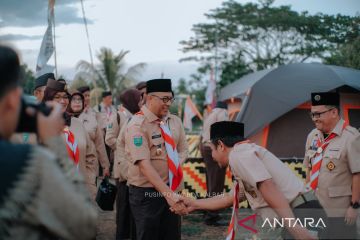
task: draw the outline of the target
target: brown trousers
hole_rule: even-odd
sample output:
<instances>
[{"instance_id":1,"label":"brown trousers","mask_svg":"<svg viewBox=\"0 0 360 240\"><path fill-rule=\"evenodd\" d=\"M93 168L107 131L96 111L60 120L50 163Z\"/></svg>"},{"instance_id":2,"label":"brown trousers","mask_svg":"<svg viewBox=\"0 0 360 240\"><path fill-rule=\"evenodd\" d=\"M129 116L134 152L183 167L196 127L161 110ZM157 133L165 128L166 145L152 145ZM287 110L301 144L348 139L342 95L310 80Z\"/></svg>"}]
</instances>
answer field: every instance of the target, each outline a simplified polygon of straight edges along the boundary
<instances>
[{"instance_id":1,"label":"brown trousers","mask_svg":"<svg viewBox=\"0 0 360 240\"><path fill-rule=\"evenodd\" d=\"M208 196L206 197L211 197L222 194L224 190L224 184L225 180L226 168L221 168L215 161L212 157L211 152L211 148L207 146L205 146L201 144L201 153L203 157L206 169L206 180L207 192Z\"/></svg>"}]
</instances>

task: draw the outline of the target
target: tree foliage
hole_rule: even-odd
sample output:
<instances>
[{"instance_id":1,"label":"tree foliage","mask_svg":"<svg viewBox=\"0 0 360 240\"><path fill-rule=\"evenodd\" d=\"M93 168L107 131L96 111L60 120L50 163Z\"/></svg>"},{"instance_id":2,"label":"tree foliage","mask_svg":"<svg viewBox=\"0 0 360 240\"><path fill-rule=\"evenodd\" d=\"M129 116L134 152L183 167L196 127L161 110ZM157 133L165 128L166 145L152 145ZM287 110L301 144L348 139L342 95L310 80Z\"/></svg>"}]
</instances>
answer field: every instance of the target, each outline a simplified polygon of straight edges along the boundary
<instances>
[{"instance_id":1,"label":"tree foliage","mask_svg":"<svg viewBox=\"0 0 360 240\"><path fill-rule=\"evenodd\" d=\"M205 14L207 22L194 24L192 30L194 35L188 39L180 42L183 52L189 54L195 54L180 61L196 61L201 63L197 73L193 74L188 82L192 86L199 85L194 89L203 90L207 87L202 83L207 82L211 73L214 69L214 65L218 66L220 74L217 78L218 86L222 87L234 81L251 72L291 63L311 61L317 60L335 64L356 67L358 62L358 39L360 35L360 16L355 17L340 15L329 15L321 13L312 15L305 11L300 13L292 10L290 6L273 6L274 0L261 0L257 3L242 3L232 0L227 0L219 7ZM199 94L198 99L203 98Z\"/></svg>"},{"instance_id":2,"label":"tree foliage","mask_svg":"<svg viewBox=\"0 0 360 240\"><path fill-rule=\"evenodd\" d=\"M307 12L298 13L298 12L291 10L290 6L272 6L273 0L262 1L261 4L251 3L243 4L230 0L223 3L221 7L213 10L209 13L205 15L211 23L201 23L193 25L193 31L195 35L188 40L181 42L184 52L195 52L208 54L207 60L214 57L215 48L217 49L220 60L225 59L229 62L228 56L232 55L236 57L240 54L244 56L244 60L253 71L295 62L303 62L310 58L319 58L323 59L336 49L341 44L353 41L359 34L359 30L360 18L340 15L333 16L319 13L315 15L311 15ZM199 58L193 58L192 59L199 60Z\"/></svg>"},{"instance_id":3,"label":"tree foliage","mask_svg":"<svg viewBox=\"0 0 360 240\"><path fill-rule=\"evenodd\" d=\"M360 37L358 37L355 41L346 44L339 48L339 50L332 53L331 56L325 59L325 63L333 65L336 65L343 66L351 68L360 69Z\"/></svg>"},{"instance_id":4,"label":"tree foliage","mask_svg":"<svg viewBox=\"0 0 360 240\"><path fill-rule=\"evenodd\" d=\"M24 93L27 94L32 95L35 87L35 78L33 72L28 68L29 67L25 64L21 66L21 67L23 74L23 78L22 85L21 83Z\"/></svg>"},{"instance_id":5,"label":"tree foliage","mask_svg":"<svg viewBox=\"0 0 360 240\"><path fill-rule=\"evenodd\" d=\"M75 79L80 78L84 79L90 83L96 83L99 88L111 90L115 93L119 93L123 90L133 85L137 82L137 78L144 69L146 65L145 63L139 63L126 69L125 58L129 51L122 50L119 54L115 54L111 49L103 47L99 51L96 56L99 62L99 65L92 66L89 62L82 60L78 62L77 67L77 73Z\"/></svg>"}]
</instances>

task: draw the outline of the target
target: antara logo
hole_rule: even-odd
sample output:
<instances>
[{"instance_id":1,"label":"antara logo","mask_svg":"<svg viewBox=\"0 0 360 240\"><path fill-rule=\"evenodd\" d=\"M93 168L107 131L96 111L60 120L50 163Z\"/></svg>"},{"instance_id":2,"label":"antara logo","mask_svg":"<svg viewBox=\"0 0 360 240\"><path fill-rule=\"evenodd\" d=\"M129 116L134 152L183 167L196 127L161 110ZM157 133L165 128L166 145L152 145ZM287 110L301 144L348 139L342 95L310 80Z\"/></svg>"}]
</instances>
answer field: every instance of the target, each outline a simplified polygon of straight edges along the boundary
<instances>
[{"instance_id":1,"label":"antara logo","mask_svg":"<svg viewBox=\"0 0 360 240\"><path fill-rule=\"evenodd\" d=\"M238 225L256 234L258 231L254 228L256 225L256 220L257 214L252 214L254 215L251 215L243 219L238 221ZM246 222L249 222L247 221L252 221L251 226L251 227L247 225L243 224Z\"/></svg>"},{"instance_id":2,"label":"antara logo","mask_svg":"<svg viewBox=\"0 0 360 240\"><path fill-rule=\"evenodd\" d=\"M313 218L304 218L303 221L299 218L283 218L279 219L273 218L265 218L264 222L262 223L261 228L268 227L272 228L279 227L285 227L287 226L292 227L299 226L307 228L307 227L318 228L326 228L326 225L322 218L318 218L320 219L316 220ZM248 216L238 221L238 226L239 226L255 234L259 232L256 228L256 220L257 214L253 214L253 215ZM245 225L245 223L250 221L250 224Z\"/></svg>"},{"instance_id":3,"label":"antara logo","mask_svg":"<svg viewBox=\"0 0 360 240\"><path fill-rule=\"evenodd\" d=\"M306 218L302 219L305 221L302 221L298 218L287 218L275 219L277 218L269 219L267 217L261 227L265 227L267 225L272 228L279 227L284 227L288 226L290 227L294 227L297 225L302 227L325 228L326 228L326 226L322 218L319 218L316 222L314 218Z\"/></svg>"}]
</instances>

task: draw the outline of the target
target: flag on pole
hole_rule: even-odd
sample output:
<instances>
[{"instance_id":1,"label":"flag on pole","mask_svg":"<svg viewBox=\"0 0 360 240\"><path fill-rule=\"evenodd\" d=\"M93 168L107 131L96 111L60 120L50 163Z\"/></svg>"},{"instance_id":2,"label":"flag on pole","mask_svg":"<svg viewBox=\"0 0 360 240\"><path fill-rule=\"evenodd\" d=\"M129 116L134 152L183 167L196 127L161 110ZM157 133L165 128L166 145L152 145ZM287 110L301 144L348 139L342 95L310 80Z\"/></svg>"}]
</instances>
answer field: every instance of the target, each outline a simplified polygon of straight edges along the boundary
<instances>
[{"instance_id":1,"label":"flag on pole","mask_svg":"<svg viewBox=\"0 0 360 240\"><path fill-rule=\"evenodd\" d=\"M205 99L205 104L207 105L211 105L212 108L214 108L216 104L216 98L215 93L216 87L216 83L213 72L213 69L211 68L210 80L209 81L208 86L206 90Z\"/></svg>"},{"instance_id":2,"label":"flag on pole","mask_svg":"<svg viewBox=\"0 0 360 240\"><path fill-rule=\"evenodd\" d=\"M184 112L184 116L183 120L184 128L191 130L192 130L192 118L196 116L198 116L201 120L203 119L202 116L198 110L196 106L191 99L188 95L185 104Z\"/></svg>"},{"instance_id":3,"label":"flag on pole","mask_svg":"<svg viewBox=\"0 0 360 240\"><path fill-rule=\"evenodd\" d=\"M42 73L45 67L48 68L50 67L47 63L54 51L53 34L53 28L54 12L54 8L55 0L49 0L48 3L48 26L44 35L41 45L40 50L37 61L36 70L37 75L41 75L38 73Z\"/></svg>"}]
</instances>

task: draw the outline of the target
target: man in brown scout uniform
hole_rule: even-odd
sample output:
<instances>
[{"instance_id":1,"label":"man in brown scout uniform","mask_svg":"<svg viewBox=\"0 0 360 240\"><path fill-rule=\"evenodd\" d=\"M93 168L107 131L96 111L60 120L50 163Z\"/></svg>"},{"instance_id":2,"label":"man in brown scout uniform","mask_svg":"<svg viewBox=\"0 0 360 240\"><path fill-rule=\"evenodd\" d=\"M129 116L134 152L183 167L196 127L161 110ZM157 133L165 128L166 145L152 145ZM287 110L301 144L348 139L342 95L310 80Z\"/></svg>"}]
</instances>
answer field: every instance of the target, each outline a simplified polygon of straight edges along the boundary
<instances>
[{"instance_id":1,"label":"man in brown scout uniform","mask_svg":"<svg viewBox=\"0 0 360 240\"><path fill-rule=\"evenodd\" d=\"M39 138L47 148L25 144L13 144L9 142L9 138L14 131L19 120L19 111L21 104L20 69L19 60L15 52L9 48L0 46L0 157L0 239L4 240L9 239L65 239L69 240L82 239L94 239L97 215L88 198L73 183L62 167L64 167L63 161L59 160L57 154L59 148L65 149L63 142L59 136L64 126L61 108L58 104L51 104L52 110L49 117L37 112L37 127Z\"/></svg>"},{"instance_id":2,"label":"man in brown scout uniform","mask_svg":"<svg viewBox=\"0 0 360 240\"><path fill-rule=\"evenodd\" d=\"M44 94L44 93L48 79L52 79L55 80L55 77L53 73L48 73L44 74L35 79L35 86L33 94L36 98L38 102L41 102L43 98Z\"/></svg>"},{"instance_id":3,"label":"man in brown scout uniform","mask_svg":"<svg viewBox=\"0 0 360 240\"><path fill-rule=\"evenodd\" d=\"M275 217L281 221L282 219L297 218L304 223L304 219L311 217L315 218L315 224L321 218L326 227L326 215L319 203L311 192L304 193L304 184L290 169L275 156L264 148L250 142L244 139L244 125L241 123L226 121L214 123L211 127L211 132L210 132L212 155L216 162L222 167L226 167L229 165L235 180L233 191L212 198L199 200L188 199L184 198L185 203L188 207L188 211L192 211L197 209L216 210L234 205L233 215L228 235L228 239L234 239L235 230L237 225L236 214L239 200L247 199L252 209L265 220L269 218L271 222ZM290 238L289 233L296 239L315 239L306 228L304 228L299 224L289 224L285 221L286 231L284 234L286 238ZM317 232L322 235L322 228L313 228L312 230Z\"/></svg>"},{"instance_id":4,"label":"man in brown scout uniform","mask_svg":"<svg viewBox=\"0 0 360 240\"><path fill-rule=\"evenodd\" d=\"M334 239L351 239L356 238L356 221L359 209L360 191L360 133L354 128L348 125L339 115L339 94L330 92L311 93L312 108L311 106L311 117L316 127L308 136L306 143L306 149L304 163L308 170L307 179L309 187L313 189L321 204L324 208L329 218L328 236Z\"/></svg>"},{"instance_id":5,"label":"man in brown scout uniform","mask_svg":"<svg viewBox=\"0 0 360 240\"><path fill-rule=\"evenodd\" d=\"M202 134L202 138L200 147L201 153L203 157L206 169L206 179L207 193L207 197L212 197L223 193L224 189L224 185L226 170L226 168L221 168L214 160L211 155L211 149L209 145L210 141L210 127L213 123L221 121L225 121L229 120L227 109L227 103L219 101L211 112L204 121ZM205 224L213 226L217 226L226 225L226 223L219 221L221 218L217 211L209 211L205 213Z\"/></svg>"},{"instance_id":6,"label":"man in brown scout uniform","mask_svg":"<svg viewBox=\"0 0 360 240\"><path fill-rule=\"evenodd\" d=\"M137 236L137 240L152 239L180 239L181 235L180 228L180 217L171 212L168 208L172 207L180 213L185 207L176 193L182 189L182 178L181 163L187 158L187 144L184 129L180 119L176 116L169 113L170 104L174 101L170 79L155 79L147 82L146 105L142 107L140 112L134 115L126 127L125 138L126 142L125 148L130 158L130 162L128 171L129 197L131 209L135 220Z\"/></svg>"}]
</instances>

